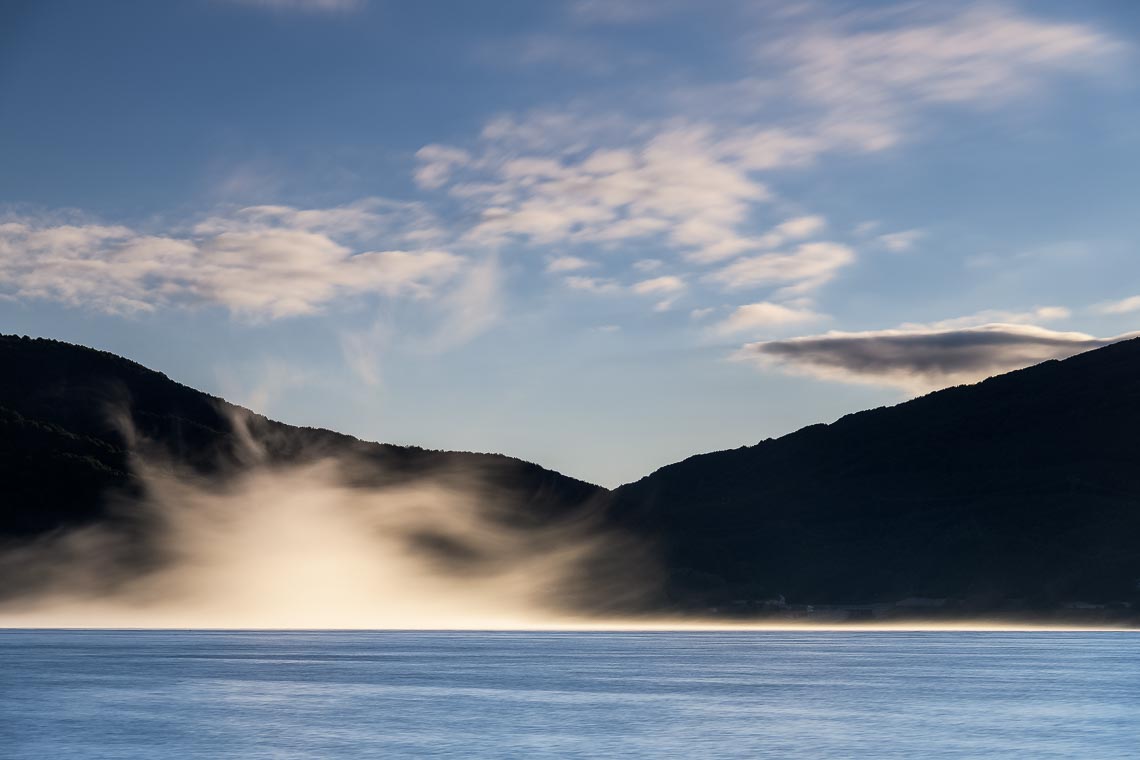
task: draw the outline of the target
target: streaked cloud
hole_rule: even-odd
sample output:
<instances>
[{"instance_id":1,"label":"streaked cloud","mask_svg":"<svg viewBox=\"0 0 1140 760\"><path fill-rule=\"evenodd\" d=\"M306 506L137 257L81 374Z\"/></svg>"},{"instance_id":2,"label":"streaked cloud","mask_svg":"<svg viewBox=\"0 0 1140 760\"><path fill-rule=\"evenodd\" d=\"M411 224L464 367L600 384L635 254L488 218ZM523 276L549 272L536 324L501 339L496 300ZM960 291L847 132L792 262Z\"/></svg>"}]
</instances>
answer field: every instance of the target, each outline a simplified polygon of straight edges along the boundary
<instances>
[{"instance_id":1,"label":"streaked cloud","mask_svg":"<svg viewBox=\"0 0 1140 760\"><path fill-rule=\"evenodd\" d=\"M1037 324L1068 319L1073 315L1069 308L1060 306L1040 306L1027 311L985 310L969 315L937 321L928 325L918 324L904 324L901 328L922 330L927 329L952 329L978 326L995 323L1018 324Z\"/></svg>"},{"instance_id":2,"label":"streaked cloud","mask_svg":"<svg viewBox=\"0 0 1140 760\"><path fill-rule=\"evenodd\" d=\"M571 289L601 295L613 295L625 292L625 288L612 279L581 276L566 276L563 281L566 286Z\"/></svg>"},{"instance_id":3,"label":"streaked cloud","mask_svg":"<svg viewBox=\"0 0 1140 760\"><path fill-rule=\"evenodd\" d=\"M666 311L672 308L679 294L686 290L687 286L682 278L671 275L667 275L641 281L634 284L630 288L632 292L638 295L646 295L662 297L654 306L654 311Z\"/></svg>"},{"instance_id":4,"label":"streaked cloud","mask_svg":"<svg viewBox=\"0 0 1140 760\"><path fill-rule=\"evenodd\" d=\"M786 239L796 240L811 237L826 228L826 220L820 215L808 215L793 218L783 222L774 229L775 233L781 237L781 242Z\"/></svg>"},{"instance_id":5,"label":"streaked cloud","mask_svg":"<svg viewBox=\"0 0 1140 760\"><path fill-rule=\"evenodd\" d=\"M681 127L657 133L640 144L618 149L596 148L583 155L519 155L514 139L528 132L525 125L511 124L509 129L494 127L492 134L508 133L508 145L488 145L480 157L462 161L462 152L435 146L420 151L421 163L417 173L423 186L436 186L451 179L450 193L479 207L480 220L464 235L468 241L484 245L500 243L513 238L539 245L587 243L608 246L641 239L663 237L673 249L714 258L752 247L739 237L737 228L748 218L750 205L768 199L768 188L725 160L706 128Z\"/></svg>"},{"instance_id":6,"label":"streaked cloud","mask_svg":"<svg viewBox=\"0 0 1140 760\"><path fill-rule=\"evenodd\" d=\"M681 278L674 276L662 276L638 282L631 286L631 290L635 293L641 295L659 295L676 293L685 289L685 283Z\"/></svg>"},{"instance_id":7,"label":"streaked cloud","mask_svg":"<svg viewBox=\"0 0 1140 760\"><path fill-rule=\"evenodd\" d=\"M366 6L367 0L227 0L231 3L282 11L323 12L343 12L359 10Z\"/></svg>"},{"instance_id":8,"label":"streaked cloud","mask_svg":"<svg viewBox=\"0 0 1140 760\"><path fill-rule=\"evenodd\" d=\"M892 252L901 253L911 250L914 246L925 234L922 230L913 229L883 234L875 238L883 247Z\"/></svg>"},{"instance_id":9,"label":"streaked cloud","mask_svg":"<svg viewBox=\"0 0 1140 760\"><path fill-rule=\"evenodd\" d=\"M572 290L603 296L616 296L621 295L643 297L654 297L660 299L655 303L654 310L665 311L671 308L679 297L688 289L683 278L673 275L666 275L642 280L626 285L612 278L571 275L563 278L564 285Z\"/></svg>"},{"instance_id":10,"label":"streaked cloud","mask_svg":"<svg viewBox=\"0 0 1140 760\"><path fill-rule=\"evenodd\" d=\"M804 324L822 320L824 316L806 308L795 308L771 302L759 302L738 307L725 319L709 328L714 335L729 336L744 333L756 333L772 329Z\"/></svg>"},{"instance_id":11,"label":"streaked cloud","mask_svg":"<svg viewBox=\"0 0 1140 760\"><path fill-rule=\"evenodd\" d=\"M419 186L426 189L434 189L442 186L449 180L452 173L456 168L465 166L471 162L471 155L466 151L454 147L436 144L429 144L419 149L416 153L416 158L419 162L413 177Z\"/></svg>"},{"instance_id":12,"label":"streaked cloud","mask_svg":"<svg viewBox=\"0 0 1140 760\"><path fill-rule=\"evenodd\" d=\"M620 71L649 64L649 58L625 48L603 43L597 39L567 34L533 33L512 38L498 39L479 45L474 55L477 61L498 68L510 70L518 69L553 68L599 77L612 76Z\"/></svg>"},{"instance_id":13,"label":"streaked cloud","mask_svg":"<svg viewBox=\"0 0 1140 760\"><path fill-rule=\"evenodd\" d=\"M736 78L716 85L737 92L732 110L715 105L697 110L682 88L661 100L665 110L652 116L576 104L497 116L486 122L481 132L459 145L428 144L417 153L416 181L422 189L442 192L459 202L474 222L459 235L466 246L523 245L547 255L572 256L576 248L632 250L643 262L647 244L656 246L652 261L668 260L690 279L727 290L778 288L775 300L801 297L818 289L856 261L856 251L836 240L819 240L829 225L824 215L807 210L781 221L776 210L803 206L772 189L781 172L815 166L827 155L881 152L917 136L918 116L933 108L991 108L1042 91L1059 77L1102 71L1125 46L1093 25L1055 21L1010 7L979 4L920 7L912 4L826 15L809 3L795 12L764 6L740 14L741 24L754 24L750 53L738 60ZM568 5L573 17L593 23L632 23L676 11L680 5L630 1L597 3L589 0ZM868 224L857 230L868 242L897 253L911 250L925 233L915 228L879 233ZM565 284L582 291L617 293L624 287L616 280L577 278ZM543 38L543 54L553 55L565 47ZM649 264L637 263L634 270L647 273Z\"/></svg>"},{"instance_id":14,"label":"streaked cloud","mask_svg":"<svg viewBox=\"0 0 1140 760\"><path fill-rule=\"evenodd\" d=\"M839 270L853 263L856 257L854 251L845 245L832 242L815 242L802 244L791 251L765 254L742 258L706 276L706 281L733 290L778 285L783 287L785 294L803 294L819 287L831 280Z\"/></svg>"},{"instance_id":15,"label":"streaked cloud","mask_svg":"<svg viewBox=\"0 0 1140 760\"><path fill-rule=\"evenodd\" d=\"M559 256L548 261L546 269L547 273L555 273L575 271L596 265L592 262L575 256Z\"/></svg>"},{"instance_id":16,"label":"streaked cloud","mask_svg":"<svg viewBox=\"0 0 1140 760\"><path fill-rule=\"evenodd\" d=\"M1132 335L1100 338L1078 332L1060 332L1028 324L988 324L971 327L942 329L919 328L855 332L832 331L821 335L748 343L735 354L736 358L759 361L762 365L832 381L897 387L913 393L972 382L1051 359L1060 359L1122 340Z\"/></svg>"},{"instance_id":17,"label":"streaked cloud","mask_svg":"<svg viewBox=\"0 0 1140 760\"><path fill-rule=\"evenodd\" d=\"M434 299L432 313L437 316L437 321L430 334L420 341L419 349L431 352L441 352L465 343L488 330L502 319L505 301L503 273L496 256L487 256L477 260L468 260L462 276L455 279L453 287L440 290Z\"/></svg>"},{"instance_id":18,"label":"streaked cloud","mask_svg":"<svg viewBox=\"0 0 1140 760\"><path fill-rule=\"evenodd\" d=\"M680 0L571 0L567 6L571 17L580 22L595 24L627 24L643 22L674 12L684 6Z\"/></svg>"},{"instance_id":19,"label":"streaked cloud","mask_svg":"<svg viewBox=\"0 0 1140 760\"><path fill-rule=\"evenodd\" d=\"M1101 314L1112 315L1126 314L1140 311L1140 295L1137 295L1119 300L1107 302L1094 307L1094 311Z\"/></svg>"},{"instance_id":20,"label":"streaked cloud","mask_svg":"<svg viewBox=\"0 0 1140 760\"><path fill-rule=\"evenodd\" d=\"M877 140L887 145L902 138L906 116L919 106L948 104L992 106L1040 91L1051 76L1087 72L1102 67L1125 47L1112 36L1088 24L1060 22L1032 16L1005 5L977 3L969 5L901 6L882 12L854 12L832 23L816 24L765 47L761 53L788 66L788 81L797 84L800 97L828 108L836 122L878 134Z\"/></svg>"},{"instance_id":21,"label":"streaked cloud","mask_svg":"<svg viewBox=\"0 0 1140 760\"><path fill-rule=\"evenodd\" d=\"M441 145L427 145L417 153L416 181L425 189L444 189L476 212L479 220L465 233L465 239L478 245L497 245L513 239L533 246L588 245L614 248L650 240L661 242L664 250L693 263L707 264L813 237L827 227L826 218L814 213L785 219L759 234L749 231L758 210L772 199L771 190L754 175L759 170L802 164L801 145L791 137L770 131L723 132L709 125L682 120L636 125L619 118L596 118L544 112L520 117L500 117L486 124L476 151ZM813 156L831 145L821 141L809 148Z\"/></svg>"}]
</instances>

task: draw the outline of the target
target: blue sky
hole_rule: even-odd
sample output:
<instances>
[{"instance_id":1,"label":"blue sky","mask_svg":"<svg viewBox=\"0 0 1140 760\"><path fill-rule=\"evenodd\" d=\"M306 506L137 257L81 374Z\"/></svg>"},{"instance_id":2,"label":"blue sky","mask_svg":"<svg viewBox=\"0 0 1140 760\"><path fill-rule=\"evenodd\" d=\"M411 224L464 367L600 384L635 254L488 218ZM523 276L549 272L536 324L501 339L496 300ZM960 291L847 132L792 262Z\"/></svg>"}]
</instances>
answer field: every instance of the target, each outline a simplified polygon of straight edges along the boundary
<instances>
[{"instance_id":1,"label":"blue sky","mask_svg":"<svg viewBox=\"0 0 1140 760\"><path fill-rule=\"evenodd\" d=\"M693 453L746 445L818 421L1105 344L1140 328L1139 103L1136 78L1140 9L1133 2L952 2L946 3L579 0L469 2L434 0L194 0L89 3L7 2L0 12L0 324L4 332L48 336L105 348L288 422L329 427L374 440L515 455L600 484L617 485Z\"/></svg>"}]
</instances>

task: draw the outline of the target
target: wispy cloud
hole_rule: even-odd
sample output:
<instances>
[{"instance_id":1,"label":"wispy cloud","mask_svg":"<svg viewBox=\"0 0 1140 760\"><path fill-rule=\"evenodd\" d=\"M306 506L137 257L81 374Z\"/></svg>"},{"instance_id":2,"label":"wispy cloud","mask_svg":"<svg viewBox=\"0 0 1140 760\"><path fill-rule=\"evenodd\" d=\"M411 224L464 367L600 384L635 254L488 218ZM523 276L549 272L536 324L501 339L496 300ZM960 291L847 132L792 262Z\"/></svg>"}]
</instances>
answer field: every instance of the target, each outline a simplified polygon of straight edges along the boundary
<instances>
[{"instance_id":1,"label":"wispy cloud","mask_svg":"<svg viewBox=\"0 0 1140 760\"><path fill-rule=\"evenodd\" d=\"M646 56L590 38L565 34L534 33L514 38L498 39L479 46L475 52L476 61L500 68L511 69L524 68L554 68L592 76L612 76L620 70L647 64L650 59Z\"/></svg>"},{"instance_id":2,"label":"wispy cloud","mask_svg":"<svg viewBox=\"0 0 1140 760\"><path fill-rule=\"evenodd\" d=\"M708 282L719 285L728 290L736 290L776 285L782 286L785 295L804 294L829 282L839 270L853 263L856 257L854 251L845 245L831 242L803 243L791 251L765 254L742 258L706 276Z\"/></svg>"},{"instance_id":3,"label":"wispy cloud","mask_svg":"<svg viewBox=\"0 0 1140 760\"><path fill-rule=\"evenodd\" d=\"M567 7L572 18L579 22L594 24L627 24L643 22L672 13L683 7L681 0L571 0Z\"/></svg>"},{"instance_id":4,"label":"wispy cloud","mask_svg":"<svg viewBox=\"0 0 1140 760\"><path fill-rule=\"evenodd\" d=\"M621 295L659 298L654 307L655 311L665 311L671 308L679 297L687 290L687 285L683 278L673 275L666 275L642 280L626 285L612 278L594 277L578 275L563 277L564 284L570 289L603 296L617 296Z\"/></svg>"},{"instance_id":5,"label":"wispy cloud","mask_svg":"<svg viewBox=\"0 0 1140 760\"><path fill-rule=\"evenodd\" d=\"M573 259L574 247L628 249L643 257L646 244L655 246L654 261L665 259L692 280L728 290L777 287L776 300L804 296L828 282L857 260L856 250L836 240L821 240L828 220L811 211L781 221L775 209L793 207L773 187L784 172L817 165L826 155L877 152L920 137L921 116L938 108L994 108L1046 90L1061 78L1103 71L1126 47L1116 38L1092 25L1056 21L1006 6L984 4L929 6L911 4L825 15L817 5L805 4L796 13L763 5L749 55L739 60L736 78L719 84L737 92L733 108L703 108L699 120L684 93L673 93L656 116L593 108L584 104L498 116L487 122L480 134L458 145L427 145L419 153L415 179L423 190L441 191L462 204L474 222L460 236L465 245L496 246L511 243ZM573 17L593 23L633 23L678 10L682 6L635 1L598 3L590 0L569 4ZM910 228L876 235L867 224L858 230L868 243L899 253L912 249L924 233ZM565 283L582 291L617 293L625 287L614 280L575 277Z\"/></svg>"},{"instance_id":6,"label":"wispy cloud","mask_svg":"<svg viewBox=\"0 0 1140 760\"><path fill-rule=\"evenodd\" d=\"M945 319L927 325L910 323L900 326L904 329L928 330L953 329L979 326L996 323L1015 324L1028 324L1032 325L1068 319L1073 315L1069 308L1061 306L1041 306L1025 311L995 310L991 309L960 317Z\"/></svg>"},{"instance_id":7,"label":"wispy cloud","mask_svg":"<svg viewBox=\"0 0 1140 760\"><path fill-rule=\"evenodd\" d=\"M712 314L717 310L713 307L703 307L701 308L692 309L689 314L690 318L696 321L703 320Z\"/></svg>"},{"instance_id":8,"label":"wispy cloud","mask_svg":"<svg viewBox=\"0 0 1140 760\"><path fill-rule=\"evenodd\" d=\"M640 281L631 286L631 291L638 295L645 295L661 297L654 307L655 311L666 311L672 308L678 296L687 289L687 285L682 278L672 275L667 275Z\"/></svg>"},{"instance_id":9,"label":"wispy cloud","mask_svg":"<svg viewBox=\"0 0 1140 760\"><path fill-rule=\"evenodd\" d=\"M557 273L575 271L596 265L592 262L575 256L559 256L548 261L546 269L547 273Z\"/></svg>"},{"instance_id":10,"label":"wispy cloud","mask_svg":"<svg viewBox=\"0 0 1140 760\"><path fill-rule=\"evenodd\" d=\"M283 11L322 12L343 12L359 10L366 6L367 0L226 0L231 3Z\"/></svg>"},{"instance_id":11,"label":"wispy cloud","mask_svg":"<svg viewBox=\"0 0 1140 760\"><path fill-rule=\"evenodd\" d=\"M977 3L962 8L961 3L938 6L903 5L892 9L849 14L832 23L818 24L762 48L762 55L787 67L788 81L804 100L824 106L834 118L878 133L881 141L889 145L901 138L907 116L917 108L932 104L966 104L993 106L1040 91L1053 75L1090 72L1115 57L1125 47L1116 39L1090 25L1052 21L1027 15L1007 6Z\"/></svg>"},{"instance_id":12,"label":"wispy cloud","mask_svg":"<svg viewBox=\"0 0 1140 760\"><path fill-rule=\"evenodd\" d=\"M635 293L641 295L665 295L679 292L685 289L685 283L681 278L674 276L662 276L635 283L630 289Z\"/></svg>"},{"instance_id":13,"label":"wispy cloud","mask_svg":"<svg viewBox=\"0 0 1140 760\"><path fill-rule=\"evenodd\" d=\"M451 193L480 207L480 220L466 235L469 240L491 245L512 237L536 244L581 243L612 245L638 239L664 237L674 248L694 252L725 245L738 238L736 229L747 217L750 204L768 199L768 189L722 158L704 128L686 127L657 133L638 146L618 149L597 148L575 159L568 155L519 155L511 139L505 145L489 144L480 156L461 163L458 152L434 146L426 155L421 151L418 175L437 185L464 169L463 178L451 185ZM519 130L512 130L509 137L515 138Z\"/></svg>"},{"instance_id":14,"label":"wispy cloud","mask_svg":"<svg viewBox=\"0 0 1140 760\"><path fill-rule=\"evenodd\" d=\"M710 328L712 334L720 336L730 336L745 333L757 334L764 331L809 323L824 319L824 316L809 309L791 307L770 302L759 302L738 307L725 319Z\"/></svg>"},{"instance_id":15,"label":"wispy cloud","mask_svg":"<svg viewBox=\"0 0 1140 760\"><path fill-rule=\"evenodd\" d=\"M575 275L563 278L565 285L572 290L577 290L600 295L613 295L625 292L625 288L612 279L591 277Z\"/></svg>"},{"instance_id":16,"label":"wispy cloud","mask_svg":"<svg viewBox=\"0 0 1140 760\"><path fill-rule=\"evenodd\" d=\"M901 253L911 250L914 246L925 234L922 230L913 229L896 232L883 234L875 238L883 247L892 252Z\"/></svg>"},{"instance_id":17,"label":"wispy cloud","mask_svg":"<svg viewBox=\"0 0 1140 760\"><path fill-rule=\"evenodd\" d=\"M1140 295L1137 295L1119 300L1107 302L1094 307L1094 311L1101 314L1112 315L1126 314L1140 311Z\"/></svg>"}]
</instances>

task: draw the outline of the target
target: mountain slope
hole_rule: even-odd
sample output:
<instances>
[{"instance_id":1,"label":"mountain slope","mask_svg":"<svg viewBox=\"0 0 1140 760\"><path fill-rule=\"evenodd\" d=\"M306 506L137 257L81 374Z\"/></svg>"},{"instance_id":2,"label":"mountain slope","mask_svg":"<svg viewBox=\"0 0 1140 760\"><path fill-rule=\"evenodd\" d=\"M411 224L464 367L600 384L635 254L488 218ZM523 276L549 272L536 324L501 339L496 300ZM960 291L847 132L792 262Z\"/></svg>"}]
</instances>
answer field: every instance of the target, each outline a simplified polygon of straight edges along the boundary
<instances>
[{"instance_id":1,"label":"mountain slope","mask_svg":"<svg viewBox=\"0 0 1140 760\"><path fill-rule=\"evenodd\" d=\"M367 442L326 430L293 427L271 420L172 381L164 375L109 353L53 340L0 336L0 476L4 497L0 502L0 537L34 536L65 527L98 522L112 515L115 499L138 491L130 466L130 450L145 444L182 465L221 479L248 464L251 455L269 466L302 462L326 456L353 459L354 477L371 485L398 483L422 476L439 481L462 480L465 487L474 479L492 502L511 505L509 518L519 523L561 515L584 507L604 494L605 490L529 463L499 455L436 451Z\"/></svg>"},{"instance_id":2,"label":"mountain slope","mask_svg":"<svg viewBox=\"0 0 1140 760\"><path fill-rule=\"evenodd\" d=\"M670 573L669 604L689 607L785 595L789 602L821 604L890 601L908 597L958 598L977 609L1015 605L1048 608L1073 600L1108 602L1135 599L1140 578L1140 340L1131 340L1061 361L1054 361L971 385L948 389L892 407L863 412L749 447L695 456L616 490L611 508L613 519L659 541Z\"/></svg>"},{"instance_id":3,"label":"mountain slope","mask_svg":"<svg viewBox=\"0 0 1140 760\"><path fill-rule=\"evenodd\" d=\"M958 610L1055 609L1071 602L1140 602L1140 339L926 396L897 406L863 412L749 447L692 457L611 492L505 456L427 450L363 442L331 431L287 426L211 397L118 356L56 341L0 336L0 541L21 542L66 528L118 520L117 504L142 490L132 468L132 451L156 449L180 464L220 482L252 465L276 467L328 457L355 462L352 478L364 485L398 484L422 477L480 491L485 503L504 506L495 517L524 528L601 514L608 532L640 539L627 546L654 546L667 573L663 592L651 603L659 609L703 610L778 597L798 605L863 604L917 597L954 600ZM636 551L624 551L624 562L583 580L600 595L619 595L657 567Z\"/></svg>"}]
</instances>

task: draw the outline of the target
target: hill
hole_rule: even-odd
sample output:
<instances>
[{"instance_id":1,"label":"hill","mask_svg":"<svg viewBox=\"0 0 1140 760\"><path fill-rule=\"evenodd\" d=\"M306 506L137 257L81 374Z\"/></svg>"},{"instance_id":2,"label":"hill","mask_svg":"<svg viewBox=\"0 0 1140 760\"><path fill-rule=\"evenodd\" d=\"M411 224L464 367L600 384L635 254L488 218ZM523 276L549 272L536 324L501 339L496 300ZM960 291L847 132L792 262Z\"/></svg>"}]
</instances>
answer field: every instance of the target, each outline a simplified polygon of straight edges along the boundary
<instances>
[{"instance_id":1,"label":"hill","mask_svg":"<svg viewBox=\"0 0 1140 760\"><path fill-rule=\"evenodd\" d=\"M651 609L726 614L879 614L885 609L935 614L1140 608L1140 338L880 409L862 412L748 447L694 456L611 492L510 457L368 443L330 431L284 425L174 382L165 376L115 355L58 341L0 336L0 483L0 542L22 542L67 528L120 520L114 505L142 490L132 467L132 453L150 446L170 461L222 483L254 464L275 467L330 457L356 462L352 476L360 485L381 486L426 478L478 489L485 502L499 507L494 517L518 528L582 521L653 548L657 559L647 572L639 550L628 551L625 562L597 567L582 582L597 595L645 599L619 587L663 567L661 591L648 602ZM435 549L462 553L462 548L445 544Z\"/></svg>"},{"instance_id":2,"label":"hill","mask_svg":"<svg viewBox=\"0 0 1140 760\"><path fill-rule=\"evenodd\" d=\"M751 609L783 596L788 604L866 604L911 599L917 605L956 605L971 609L1055 609L1118 604L1137 600L1140 568L1140 342L1133 339L1062 361L1053 361L967 386L949 388L896 406L857 413L749 447L691 457L616 490L611 507L613 520L657 541L671 571L665 604L685 608L734 604Z\"/></svg>"},{"instance_id":3,"label":"hill","mask_svg":"<svg viewBox=\"0 0 1140 760\"><path fill-rule=\"evenodd\" d=\"M476 482L490 500L513 506L512 520L549 519L580 509L602 496L606 490L526 462L501 455L441 451L366 442L328 430L296 427L277 422L178 383L161 374L114 354L52 340L0 335L0 478L5 494L0 506L0 537L28 537L66 527L95 523L113 516L110 508L115 498L136 490L130 460L132 450L146 444L177 464L221 480L243 469L252 457L269 466L299 463L326 457L350 458L357 464L352 477L369 485L394 484L428 476L438 481L462 480L464 487Z\"/></svg>"}]
</instances>

